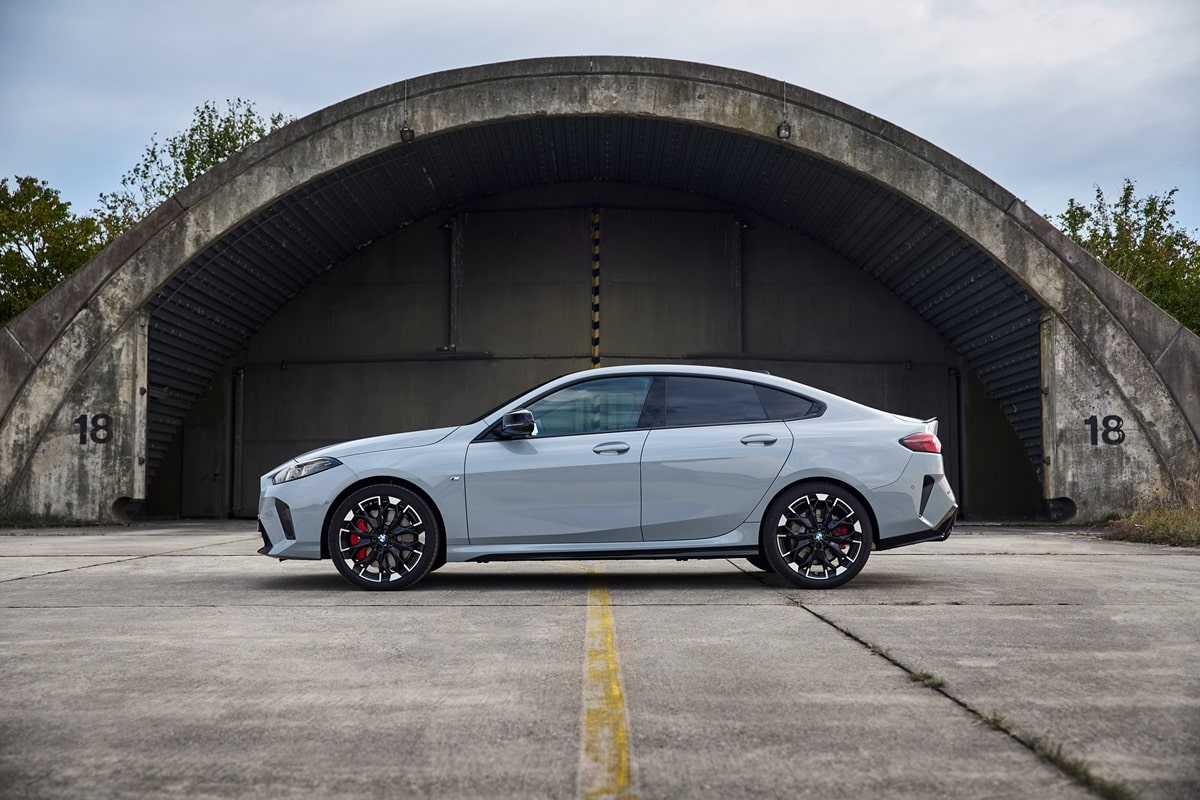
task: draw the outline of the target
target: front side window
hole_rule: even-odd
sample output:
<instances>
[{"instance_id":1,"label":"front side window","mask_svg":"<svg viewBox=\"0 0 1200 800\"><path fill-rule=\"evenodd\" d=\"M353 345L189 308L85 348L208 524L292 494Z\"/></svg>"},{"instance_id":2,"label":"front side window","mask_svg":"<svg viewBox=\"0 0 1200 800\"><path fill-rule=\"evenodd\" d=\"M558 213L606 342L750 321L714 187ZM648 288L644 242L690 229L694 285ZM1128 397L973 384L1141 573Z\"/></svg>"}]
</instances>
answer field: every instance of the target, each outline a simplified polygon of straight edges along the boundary
<instances>
[{"instance_id":1,"label":"front side window","mask_svg":"<svg viewBox=\"0 0 1200 800\"><path fill-rule=\"evenodd\" d=\"M536 436L554 436L636 429L652 379L648 376L622 376L582 382L561 389L527 406L536 419Z\"/></svg>"}]
</instances>

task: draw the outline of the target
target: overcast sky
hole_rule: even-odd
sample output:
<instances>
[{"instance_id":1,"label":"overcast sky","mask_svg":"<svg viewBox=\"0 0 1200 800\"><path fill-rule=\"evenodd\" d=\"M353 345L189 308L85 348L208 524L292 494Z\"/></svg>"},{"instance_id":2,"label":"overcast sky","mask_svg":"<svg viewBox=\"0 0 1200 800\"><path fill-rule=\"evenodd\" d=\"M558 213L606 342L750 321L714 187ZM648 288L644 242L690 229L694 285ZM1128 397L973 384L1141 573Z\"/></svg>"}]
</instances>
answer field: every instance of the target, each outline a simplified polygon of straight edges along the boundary
<instances>
[{"instance_id":1,"label":"overcast sky","mask_svg":"<svg viewBox=\"0 0 1200 800\"><path fill-rule=\"evenodd\" d=\"M1125 176L1136 179L1140 194L1177 189L1178 222L1192 232L1200 228L1200 0L700 0L607 0L596 4L562 0L335 0L153 0L0 0L0 178L28 174L49 182L80 215L97 206L98 193L115 190L156 132L160 140L189 127L197 104L239 97L253 101L264 116L278 110L297 118L367 90L431 72L507 60L557 55L631 55L681 59L746 70L815 90L897 124L963 159L1043 213L1061 211L1070 197L1089 202L1097 184L1114 198Z\"/></svg>"}]
</instances>

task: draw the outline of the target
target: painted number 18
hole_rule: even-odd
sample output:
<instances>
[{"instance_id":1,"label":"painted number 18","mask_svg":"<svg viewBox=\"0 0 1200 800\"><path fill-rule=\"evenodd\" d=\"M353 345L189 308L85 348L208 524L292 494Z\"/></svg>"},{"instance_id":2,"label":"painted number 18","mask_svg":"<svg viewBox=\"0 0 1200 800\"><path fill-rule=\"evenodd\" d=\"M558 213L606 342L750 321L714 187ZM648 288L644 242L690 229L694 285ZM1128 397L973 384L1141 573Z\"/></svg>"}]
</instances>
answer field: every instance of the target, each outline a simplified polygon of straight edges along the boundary
<instances>
[{"instance_id":1,"label":"painted number 18","mask_svg":"<svg viewBox=\"0 0 1200 800\"><path fill-rule=\"evenodd\" d=\"M87 413L80 416L73 422L79 429L79 436L78 443L85 446L89 440L98 444L107 444L112 438L112 417L107 414L101 413L92 415L89 420Z\"/></svg>"},{"instance_id":2,"label":"painted number 18","mask_svg":"<svg viewBox=\"0 0 1200 800\"><path fill-rule=\"evenodd\" d=\"M1123 429L1123 418L1116 415L1109 415L1100 420L1097 415L1093 415L1084 420L1084 424L1090 429L1090 442L1091 446L1098 446L1101 439L1106 445L1119 445L1125 441L1125 433Z\"/></svg>"}]
</instances>

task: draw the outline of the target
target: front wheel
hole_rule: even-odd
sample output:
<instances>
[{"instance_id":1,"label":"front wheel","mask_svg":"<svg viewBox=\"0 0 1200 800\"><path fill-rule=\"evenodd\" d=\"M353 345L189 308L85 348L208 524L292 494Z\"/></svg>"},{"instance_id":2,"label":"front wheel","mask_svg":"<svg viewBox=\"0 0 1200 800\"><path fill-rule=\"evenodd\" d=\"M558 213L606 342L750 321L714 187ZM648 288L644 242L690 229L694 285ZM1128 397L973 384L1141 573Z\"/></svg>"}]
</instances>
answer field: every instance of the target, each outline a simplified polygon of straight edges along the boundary
<instances>
[{"instance_id":1,"label":"front wheel","mask_svg":"<svg viewBox=\"0 0 1200 800\"><path fill-rule=\"evenodd\" d=\"M789 489L772 503L763 522L762 548L773 569L791 583L805 589L833 588L846 583L859 573L868 559L873 539L873 527L865 506L845 488L829 483L807 483Z\"/></svg>"},{"instance_id":2,"label":"front wheel","mask_svg":"<svg viewBox=\"0 0 1200 800\"><path fill-rule=\"evenodd\" d=\"M395 590L409 588L431 571L439 552L441 533L436 517L428 504L416 493L398 486L383 484L357 490L343 501L335 511L326 534L329 554L341 575L354 585L368 590Z\"/></svg>"}]
</instances>

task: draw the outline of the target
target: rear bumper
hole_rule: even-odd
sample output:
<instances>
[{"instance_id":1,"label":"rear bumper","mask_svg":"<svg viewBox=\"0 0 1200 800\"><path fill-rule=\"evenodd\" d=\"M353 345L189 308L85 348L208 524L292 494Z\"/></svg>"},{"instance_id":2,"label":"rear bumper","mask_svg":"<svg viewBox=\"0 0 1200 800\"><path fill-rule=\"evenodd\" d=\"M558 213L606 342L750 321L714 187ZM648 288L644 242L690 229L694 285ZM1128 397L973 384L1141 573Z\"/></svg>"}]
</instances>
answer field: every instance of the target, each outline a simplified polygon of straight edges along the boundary
<instances>
[{"instance_id":1,"label":"rear bumper","mask_svg":"<svg viewBox=\"0 0 1200 800\"><path fill-rule=\"evenodd\" d=\"M951 534L957 519L958 505L954 504L941 520L936 523L933 527L910 533L894 536L879 540L877 550L887 550L909 545L933 541L945 541Z\"/></svg>"}]
</instances>

